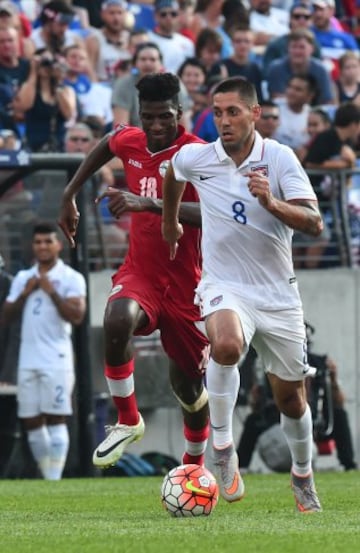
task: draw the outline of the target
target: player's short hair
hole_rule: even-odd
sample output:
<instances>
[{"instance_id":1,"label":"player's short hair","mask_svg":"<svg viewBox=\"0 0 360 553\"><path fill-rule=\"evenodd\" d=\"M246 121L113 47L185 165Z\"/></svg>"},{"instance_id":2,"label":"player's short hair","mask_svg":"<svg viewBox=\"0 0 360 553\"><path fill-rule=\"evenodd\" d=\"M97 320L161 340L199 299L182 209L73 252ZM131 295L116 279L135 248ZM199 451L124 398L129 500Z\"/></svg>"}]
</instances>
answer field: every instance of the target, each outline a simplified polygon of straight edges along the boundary
<instances>
[{"instance_id":1,"label":"player's short hair","mask_svg":"<svg viewBox=\"0 0 360 553\"><path fill-rule=\"evenodd\" d=\"M33 227L32 236L34 236L37 234L50 234L55 233L57 236L58 230L56 224L50 221L40 221L36 223L35 223Z\"/></svg>"},{"instance_id":2,"label":"player's short hair","mask_svg":"<svg viewBox=\"0 0 360 553\"><path fill-rule=\"evenodd\" d=\"M175 106L179 107L179 102L180 82L178 77L171 73L163 73L159 74L147 75L140 79L136 86L139 92L139 102L146 101L155 102L171 100Z\"/></svg>"},{"instance_id":3,"label":"player's short hair","mask_svg":"<svg viewBox=\"0 0 360 553\"><path fill-rule=\"evenodd\" d=\"M258 99L256 89L254 85L250 81L243 77L238 76L236 77L230 77L223 80L214 87L212 91L213 98L215 94L220 93L237 92L243 102L250 106L258 104Z\"/></svg>"}]
</instances>

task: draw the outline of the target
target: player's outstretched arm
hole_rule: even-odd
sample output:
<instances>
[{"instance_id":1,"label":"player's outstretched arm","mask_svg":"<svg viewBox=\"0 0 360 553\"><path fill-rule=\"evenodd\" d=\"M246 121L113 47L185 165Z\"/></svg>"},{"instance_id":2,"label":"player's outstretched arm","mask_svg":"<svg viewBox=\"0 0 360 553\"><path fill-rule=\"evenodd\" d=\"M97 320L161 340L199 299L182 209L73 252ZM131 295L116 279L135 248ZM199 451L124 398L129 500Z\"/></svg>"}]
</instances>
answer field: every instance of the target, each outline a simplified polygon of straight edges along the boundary
<instances>
[{"instance_id":1,"label":"player's outstretched arm","mask_svg":"<svg viewBox=\"0 0 360 553\"><path fill-rule=\"evenodd\" d=\"M179 214L181 199L185 189L185 183L176 180L172 164L170 163L167 169L163 182L163 199L162 222L162 230L163 238L170 244L170 259L174 259L178 245L178 241L181 237L183 233L182 225L179 222Z\"/></svg>"},{"instance_id":2,"label":"player's outstretched arm","mask_svg":"<svg viewBox=\"0 0 360 553\"><path fill-rule=\"evenodd\" d=\"M163 203L162 199L158 199L147 197L139 196L128 191L124 190L120 190L109 186L96 200L96 204L100 202L105 198L108 198L108 208L110 212L115 218L119 218L124 212L149 212L160 215L162 214ZM179 219L182 224L186 224L197 227L201 227L201 216L199 202L181 202L179 212Z\"/></svg>"},{"instance_id":3,"label":"player's outstretched arm","mask_svg":"<svg viewBox=\"0 0 360 553\"><path fill-rule=\"evenodd\" d=\"M72 247L75 247L75 236L80 215L76 205L76 196L79 191L85 182L106 163L111 160L114 156L109 147L108 143L110 135L106 135L89 153L82 162L71 180L66 187L63 194L58 221L60 227Z\"/></svg>"}]
</instances>

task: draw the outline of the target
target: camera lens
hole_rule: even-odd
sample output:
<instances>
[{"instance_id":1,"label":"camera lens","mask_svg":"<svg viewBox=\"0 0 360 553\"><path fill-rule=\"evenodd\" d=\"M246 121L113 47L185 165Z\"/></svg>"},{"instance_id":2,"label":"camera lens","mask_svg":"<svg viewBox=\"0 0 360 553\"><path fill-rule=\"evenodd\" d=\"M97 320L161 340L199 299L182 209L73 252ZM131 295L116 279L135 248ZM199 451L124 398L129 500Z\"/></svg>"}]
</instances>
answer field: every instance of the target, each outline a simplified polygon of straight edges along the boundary
<instances>
[{"instance_id":1,"label":"camera lens","mask_svg":"<svg viewBox=\"0 0 360 553\"><path fill-rule=\"evenodd\" d=\"M52 60L48 58L42 58L40 62L40 65L43 67L51 67L53 64L53 60Z\"/></svg>"}]
</instances>

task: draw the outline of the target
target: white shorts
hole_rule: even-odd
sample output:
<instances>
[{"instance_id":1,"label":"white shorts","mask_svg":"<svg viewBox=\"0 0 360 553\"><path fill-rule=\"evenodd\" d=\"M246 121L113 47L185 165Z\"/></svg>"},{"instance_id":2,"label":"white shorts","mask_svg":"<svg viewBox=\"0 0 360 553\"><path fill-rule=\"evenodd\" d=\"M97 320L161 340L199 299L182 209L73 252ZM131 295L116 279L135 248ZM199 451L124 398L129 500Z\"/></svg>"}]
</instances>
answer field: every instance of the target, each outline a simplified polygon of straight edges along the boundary
<instances>
[{"instance_id":1,"label":"white shorts","mask_svg":"<svg viewBox=\"0 0 360 553\"><path fill-rule=\"evenodd\" d=\"M263 364L265 372L273 374L286 381L297 381L314 374L314 370L307 363L307 345L303 311L301 307L293 307L289 309L275 311L263 310L253 306L235 293L228 291L212 285L206 285L197 290L195 301L200 307L202 317L206 317L212 313L224 309L236 312L239 317L247 348L251 343Z\"/></svg>"},{"instance_id":2,"label":"white shorts","mask_svg":"<svg viewBox=\"0 0 360 553\"><path fill-rule=\"evenodd\" d=\"M44 369L20 369L18 376L17 401L18 399L18 416L21 418L27 418L36 416L40 414L49 414L63 416L72 414L72 403L71 398L75 380L74 371L66 369L55 369L52 367L46 370Z\"/></svg>"}]
</instances>

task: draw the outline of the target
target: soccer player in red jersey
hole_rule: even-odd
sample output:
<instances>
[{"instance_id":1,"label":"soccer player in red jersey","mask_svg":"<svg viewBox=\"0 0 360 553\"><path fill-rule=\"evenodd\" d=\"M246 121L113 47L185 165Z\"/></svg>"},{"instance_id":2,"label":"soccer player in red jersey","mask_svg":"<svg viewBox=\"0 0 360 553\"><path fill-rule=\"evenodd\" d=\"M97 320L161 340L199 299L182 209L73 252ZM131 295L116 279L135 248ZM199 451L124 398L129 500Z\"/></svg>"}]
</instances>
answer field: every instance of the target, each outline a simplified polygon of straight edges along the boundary
<instances>
[{"instance_id":1,"label":"soccer player in red jersey","mask_svg":"<svg viewBox=\"0 0 360 553\"><path fill-rule=\"evenodd\" d=\"M123 264L113 277L113 287L109 295L104 318L105 350L105 373L110 393L118 412L118 422L109 429L106 439L94 450L93 463L98 467L104 468L113 464L121 457L126 446L142 437L145 429L144 422L138 410L134 386L134 353L131 340L133 335L149 335L156 329L160 330L162 344L169 359L170 380L173 392L181 405L184 421L185 451L182 462L203 464L209 429L207 389L203 385L203 374L208 354L208 342L194 324L199 318L199 312L193 303L194 291L200 278L201 265L200 248L200 214L197 195L192 185L187 184L181 211L181 218L185 231L176 261L170 260L168 246L161 236L162 181L171 156L185 144L200 141L197 137L186 132L178 123L182 113L178 98L180 88L178 77L169 73L147 75L137 84L143 130L136 127L120 126L104 137L86 157L64 191L59 224L73 247L79 215L75 199L84 182L97 170L115 156L122 160L129 192L109 188L101 197L109 197L109 209L116 218L126 211L131 211L131 222L128 253Z\"/></svg>"}]
</instances>

